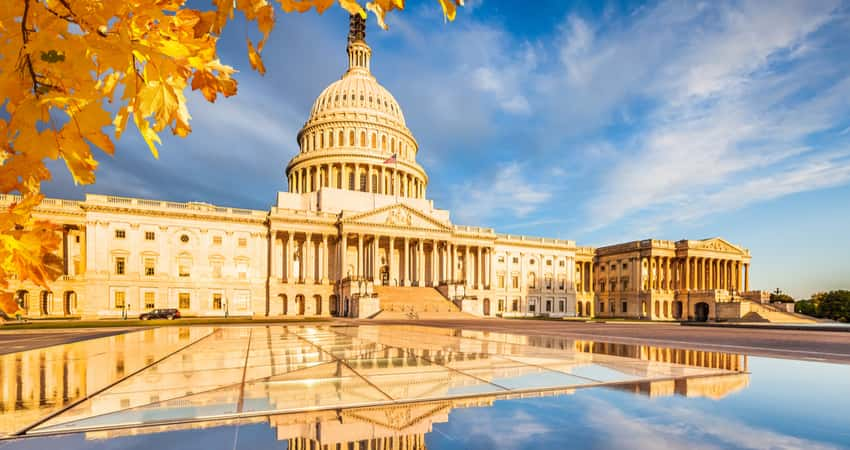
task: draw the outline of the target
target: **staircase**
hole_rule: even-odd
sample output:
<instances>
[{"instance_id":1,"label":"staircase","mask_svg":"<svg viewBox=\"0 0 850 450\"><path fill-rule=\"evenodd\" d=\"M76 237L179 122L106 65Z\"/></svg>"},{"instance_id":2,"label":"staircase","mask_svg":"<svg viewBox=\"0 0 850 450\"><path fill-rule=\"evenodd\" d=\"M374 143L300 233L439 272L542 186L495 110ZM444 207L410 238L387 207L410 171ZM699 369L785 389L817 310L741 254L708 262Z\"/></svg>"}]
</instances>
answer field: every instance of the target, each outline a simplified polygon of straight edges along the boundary
<instances>
[{"instance_id":1,"label":"staircase","mask_svg":"<svg viewBox=\"0 0 850 450\"><path fill-rule=\"evenodd\" d=\"M817 323L817 319L801 314L788 312L767 304L762 304L744 300L741 305L741 310L742 316L740 321L745 322L761 322L798 324L803 323Z\"/></svg>"},{"instance_id":2,"label":"staircase","mask_svg":"<svg viewBox=\"0 0 850 450\"><path fill-rule=\"evenodd\" d=\"M374 290L378 295L380 303L381 312L374 316L375 319L455 319L474 318L475 316L463 312L453 303L441 295L435 288L423 287L403 287L375 286Z\"/></svg>"}]
</instances>

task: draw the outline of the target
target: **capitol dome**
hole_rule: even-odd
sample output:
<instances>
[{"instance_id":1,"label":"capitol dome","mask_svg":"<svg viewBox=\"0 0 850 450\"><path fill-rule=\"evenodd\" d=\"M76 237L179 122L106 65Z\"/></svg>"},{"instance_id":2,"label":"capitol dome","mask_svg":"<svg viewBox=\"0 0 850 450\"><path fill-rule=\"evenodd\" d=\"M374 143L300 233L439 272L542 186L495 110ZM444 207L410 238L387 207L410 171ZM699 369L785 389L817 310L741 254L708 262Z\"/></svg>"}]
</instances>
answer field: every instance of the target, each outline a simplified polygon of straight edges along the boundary
<instances>
[{"instance_id":1,"label":"capitol dome","mask_svg":"<svg viewBox=\"0 0 850 450\"><path fill-rule=\"evenodd\" d=\"M358 15L352 15L347 50L350 67L342 77L325 88L313 104L309 117L298 134L299 154L292 159L286 169L290 192L302 193L313 192L325 187L415 198L424 198L428 177L416 160L419 145L406 126L403 112L392 94L377 81L370 71L371 48L365 43L365 21Z\"/></svg>"}]
</instances>

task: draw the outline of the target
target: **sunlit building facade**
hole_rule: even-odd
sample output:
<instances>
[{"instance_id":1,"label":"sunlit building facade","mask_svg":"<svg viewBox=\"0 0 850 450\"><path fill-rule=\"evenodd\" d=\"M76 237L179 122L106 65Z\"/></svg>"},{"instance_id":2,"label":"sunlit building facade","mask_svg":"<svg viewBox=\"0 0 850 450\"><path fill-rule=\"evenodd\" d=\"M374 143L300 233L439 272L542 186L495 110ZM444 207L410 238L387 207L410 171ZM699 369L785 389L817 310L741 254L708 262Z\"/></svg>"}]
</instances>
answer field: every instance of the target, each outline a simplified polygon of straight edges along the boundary
<instances>
[{"instance_id":1,"label":"sunlit building facade","mask_svg":"<svg viewBox=\"0 0 850 450\"><path fill-rule=\"evenodd\" d=\"M195 202L188 203L87 194L84 200L44 199L35 216L62 224L64 274L47 289L26 283L12 283L26 316L103 318L133 316L155 308L178 308L184 316L264 316L433 317L469 315L482 316L619 317L656 320L736 318L744 315L764 301L763 293L749 291L750 251L721 239L669 241L645 240L598 248L576 246L575 241L501 234L488 227L453 224L450 211L437 208L427 195L429 176L417 160L419 147L393 94L378 83L370 70L372 52L365 40L364 23L353 17L347 48L349 70L320 94L297 138L299 153L286 165L287 191L278 193L270 210L239 209ZM15 196L5 196L0 202L13 203Z\"/></svg>"}]
</instances>

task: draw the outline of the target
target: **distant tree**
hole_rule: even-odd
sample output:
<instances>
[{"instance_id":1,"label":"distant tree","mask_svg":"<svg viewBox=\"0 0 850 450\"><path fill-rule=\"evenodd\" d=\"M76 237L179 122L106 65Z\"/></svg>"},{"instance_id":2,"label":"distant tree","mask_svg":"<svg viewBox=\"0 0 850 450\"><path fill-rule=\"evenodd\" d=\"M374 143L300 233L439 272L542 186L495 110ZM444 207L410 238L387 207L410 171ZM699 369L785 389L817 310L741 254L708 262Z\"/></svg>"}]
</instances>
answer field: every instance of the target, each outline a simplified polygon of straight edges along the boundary
<instances>
[{"instance_id":1,"label":"distant tree","mask_svg":"<svg viewBox=\"0 0 850 450\"><path fill-rule=\"evenodd\" d=\"M817 316L817 304L812 300L802 300L795 303L795 312L811 316Z\"/></svg>"},{"instance_id":2,"label":"distant tree","mask_svg":"<svg viewBox=\"0 0 850 450\"><path fill-rule=\"evenodd\" d=\"M795 301L790 295L786 294L777 288L775 291L770 294L770 302L789 303L794 303Z\"/></svg>"},{"instance_id":3,"label":"distant tree","mask_svg":"<svg viewBox=\"0 0 850 450\"><path fill-rule=\"evenodd\" d=\"M843 322L850 322L850 291L846 290L837 290L828 292L821 297L817 309L817 316Z\"/></svg>"}]
</instances>

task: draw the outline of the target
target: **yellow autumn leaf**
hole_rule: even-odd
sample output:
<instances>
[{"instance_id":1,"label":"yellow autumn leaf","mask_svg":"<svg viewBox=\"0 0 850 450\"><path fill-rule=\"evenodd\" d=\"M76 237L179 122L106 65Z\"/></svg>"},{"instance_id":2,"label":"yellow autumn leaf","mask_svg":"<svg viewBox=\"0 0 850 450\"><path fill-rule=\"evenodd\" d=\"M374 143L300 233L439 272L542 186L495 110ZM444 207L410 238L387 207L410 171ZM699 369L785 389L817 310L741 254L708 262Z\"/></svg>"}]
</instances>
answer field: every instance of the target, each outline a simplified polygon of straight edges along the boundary
<instances>
[{"instance_id":1,"label":"yellow autumn leaf","mask_svg":"<svg viewBox=\"0 0 850 450\"><path fill-rule=\"evenodd\" d=\"M253 69L257 71L260 75L264 75L265 71L265 67L261 58L259 54L255 49L250 39L247 40L248 49L248 53L249 61Z\"/></svg>"}]
</instances>

